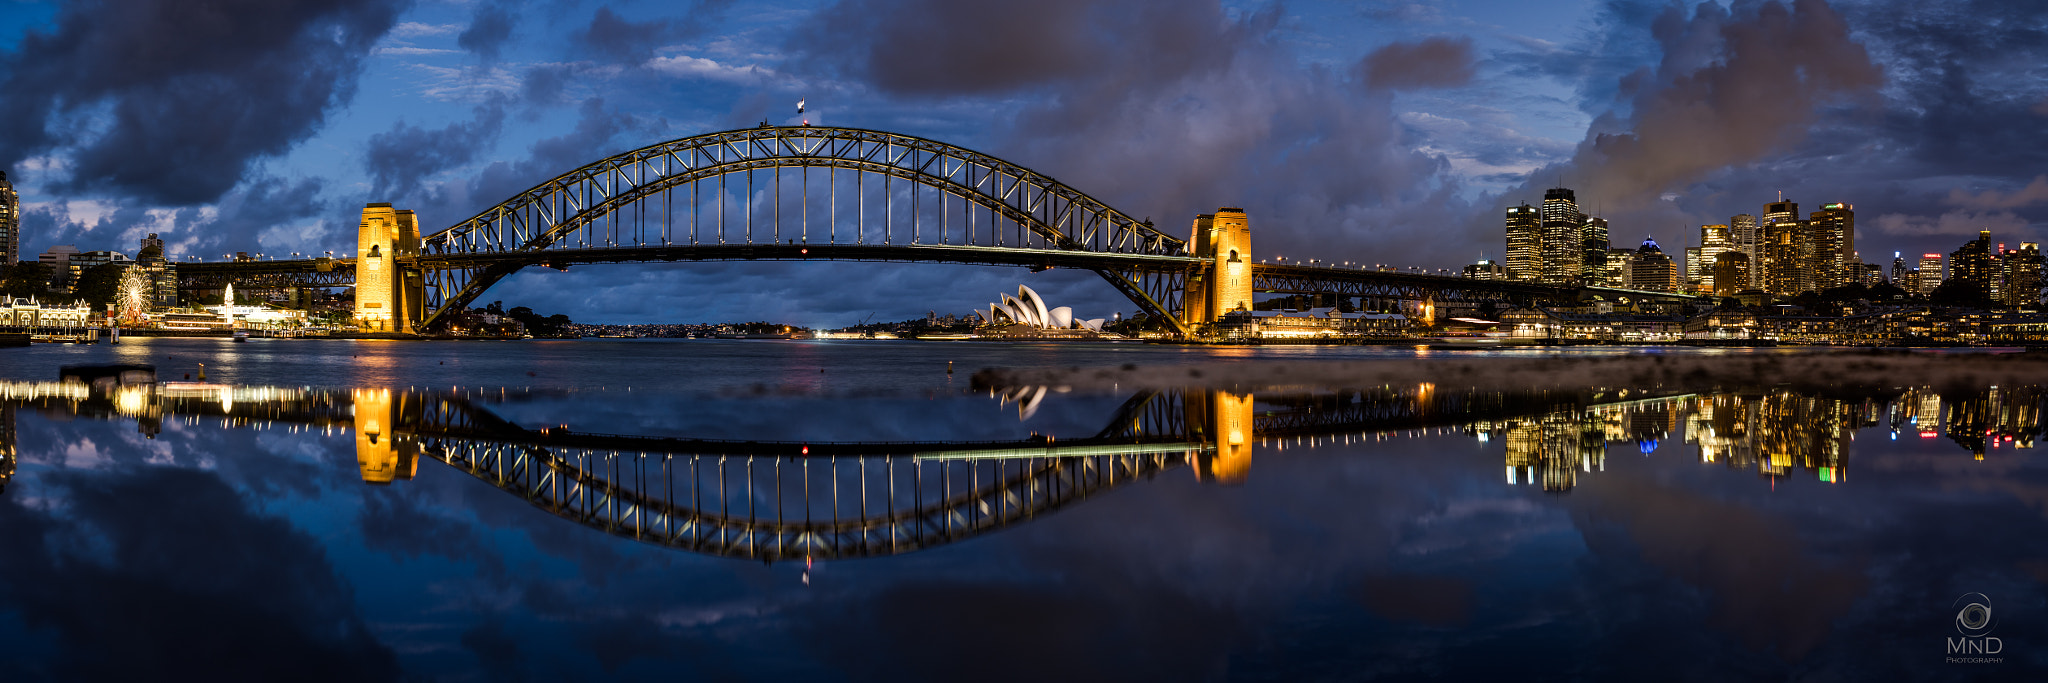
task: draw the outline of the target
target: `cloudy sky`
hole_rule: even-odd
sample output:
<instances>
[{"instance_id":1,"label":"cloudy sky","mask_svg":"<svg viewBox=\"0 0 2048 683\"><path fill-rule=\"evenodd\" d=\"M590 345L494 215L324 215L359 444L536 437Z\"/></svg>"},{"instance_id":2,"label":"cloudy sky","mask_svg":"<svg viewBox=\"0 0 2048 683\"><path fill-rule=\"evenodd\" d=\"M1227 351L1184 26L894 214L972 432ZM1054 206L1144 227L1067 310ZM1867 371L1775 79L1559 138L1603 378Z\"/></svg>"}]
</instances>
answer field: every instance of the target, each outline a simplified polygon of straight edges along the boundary
<instances>
[{"instance_id":1,"label":"cloudy sky","mask_svg":"<svg viewBox=\"0 0 2048 683\"><path fill-rule=\"evenodd\" d=\"M807 98L813 123L889 130L948 141L1029 166L1178 233L1194 214L1234 205L1250 211L1258 254L1450 268L1503 252L1500 210L1562 183L1610 221L1617 246L1653 236L1669 248L1697 240L1697 226L1760 210L1781 191L1808 210L1836 200L1855 205L1863 259L1889 264L1892 252L1949 251L1983 228L2005 243L2041 239L2048 220L2048 6L2034 0L1827 0L1700 2L1657 0L1397 0L1278 3L1200 0L843 0L774 2L277 0L97 0L0 3L0 158L24 198L26 254L57 244L132 251L143 233L159 232L177 254L350 250L360 205L385 200L418 210L427 229L450 225L552 176L614 153L674 138L797 119L794 102ZM1022 282L1089 317L1134 309L1091 273L931 265L738 263L594 266L518 274L484 296L588 322L688 322L753 318L826 326L967 310Z\"/></svg>"}]
</instances>

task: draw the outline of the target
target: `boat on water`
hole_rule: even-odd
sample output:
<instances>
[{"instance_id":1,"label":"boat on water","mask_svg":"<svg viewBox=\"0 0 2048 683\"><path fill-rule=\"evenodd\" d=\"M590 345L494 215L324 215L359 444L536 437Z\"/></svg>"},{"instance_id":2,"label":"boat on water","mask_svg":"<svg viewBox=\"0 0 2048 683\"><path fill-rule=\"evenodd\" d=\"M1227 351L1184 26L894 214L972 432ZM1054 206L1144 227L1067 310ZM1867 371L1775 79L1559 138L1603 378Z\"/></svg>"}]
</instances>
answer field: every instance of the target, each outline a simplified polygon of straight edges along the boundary
<instances>
[{"instance_id":1,"label":"boat on water","mask_svg":"<svg viewBox=\"0 0 2048 683\"><path fill-rule=\"evenodd\" d=\"M236 330L232 332L232 341L246 343L249 339L249 333L244 330Z\"/></svg>"}]
</instances>

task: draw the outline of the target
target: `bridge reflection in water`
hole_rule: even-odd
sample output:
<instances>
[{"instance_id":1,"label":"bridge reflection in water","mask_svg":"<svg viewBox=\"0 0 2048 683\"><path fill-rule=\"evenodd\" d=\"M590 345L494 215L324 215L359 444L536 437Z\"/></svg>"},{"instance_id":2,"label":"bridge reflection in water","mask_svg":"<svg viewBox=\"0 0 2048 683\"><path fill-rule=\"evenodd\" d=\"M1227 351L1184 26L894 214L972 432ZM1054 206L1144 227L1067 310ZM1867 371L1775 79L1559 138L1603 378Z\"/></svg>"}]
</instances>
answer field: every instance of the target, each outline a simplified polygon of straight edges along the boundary
<instances>
[{"instance_id":1,"label":"bridge reflection in water","mask_svg":"<svg viewBox=\"0 0 2048 683\"><path fill-rule=\"evenodd\" d=\"M1889 423L1894 435L1947 436L1979 459L2002 447L2030 448L2041 431L2042 388L1996 388L1946 396L1923 388L1861 398L1803 396L1779 391L1643 397L1605 390L1522 392L1441 391L1431 385L1286 392L1145 391L1123 402L1099 432L1082 438L1033 437L1008 441L906 441L802 442L694 439L529 429L497 416L488 405L521 396L504 390L316 389L174 383L126 386L0 382L0 488L15 472L15 411L24 408L64 415L135 419L144 433L154 435L165 419L256 428L279 426L352 432L362 480L386 486L415 476L421 459L434 459L565 519L618 536L704 554L764 560L892 555L940 546L1034 519L1113 488L1184 466L1199 480L1229 484L1248 478L1256 445L1284 458L1290 449L1408 435L1456 433L1505 442L1506 483L1563 492L1604 468L1610 442L1625 442L1647 454L1680 431L1702 460L1778 478L1805 470L1823 482L1845 482L1853 431ZM1042 394L1026 390L1003 398L1035 401Z\"/></svg>"}]
</instances>

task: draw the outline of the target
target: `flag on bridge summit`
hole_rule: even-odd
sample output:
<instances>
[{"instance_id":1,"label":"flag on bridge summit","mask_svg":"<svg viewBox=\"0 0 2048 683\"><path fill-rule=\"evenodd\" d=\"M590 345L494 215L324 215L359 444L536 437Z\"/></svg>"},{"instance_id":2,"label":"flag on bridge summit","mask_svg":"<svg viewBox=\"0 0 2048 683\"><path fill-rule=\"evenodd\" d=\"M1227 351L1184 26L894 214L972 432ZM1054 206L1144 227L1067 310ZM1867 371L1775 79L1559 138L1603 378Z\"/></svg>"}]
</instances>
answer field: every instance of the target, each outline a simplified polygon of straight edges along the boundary
<instances>
[{"instance_id":1,"label":"flag on bridge summit","mask_svg":"<svg viewBox=\"0 0 2048 683\"><path fill-rule=\"evenodd\" d=\"M805 104L806 100L800 99L797 107L799 115L805 112Z\"/></svg>"}]
</instances>

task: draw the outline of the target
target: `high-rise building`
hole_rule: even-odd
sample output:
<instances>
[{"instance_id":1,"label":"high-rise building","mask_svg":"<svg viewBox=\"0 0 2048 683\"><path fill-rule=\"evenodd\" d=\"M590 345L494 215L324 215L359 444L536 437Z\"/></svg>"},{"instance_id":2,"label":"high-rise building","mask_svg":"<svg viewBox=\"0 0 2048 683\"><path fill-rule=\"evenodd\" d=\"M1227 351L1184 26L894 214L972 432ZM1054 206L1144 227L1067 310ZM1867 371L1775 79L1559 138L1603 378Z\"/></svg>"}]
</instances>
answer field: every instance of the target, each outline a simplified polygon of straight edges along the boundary
<instances>
[{"instance_id":1,"label":"high-rise building","mask_svg":"<svg viewBox=\"0 0 2048 683\"><path fill-rule=\"evenodd\" d=\"M19 195L7 178L5 171L0 171L0 266L12 267L20 258L20 218Z\"/></svg>"},{"instance_id":2,"label":"high-rise building","mask_svg":"<svg viewBox=\"0 0 2048 683\"><path fill-rule=\"evenodd\" d=\"M1639 290L1665 292L1676 292L1678 288L1678 272L1676 266L1653 240L1647 237L1636 251L1631 262L1631 287Z\"/></svg>"},{"instance_id":3,"label":"high-rise building","mask_svg":"<svg viewBox=\"0 0 2048 683\"><path fill-rule=\"evenodd\" d=\"M38 256L37 260L44 268L49 278L51 291L62 293L70 293L73 284L70 265L72 256L80 253L75 245L55 245Z\"/></svg>"},{"instance_id":4,"label":"high-rise building","mask_svg":"<svg viewBox=\"0 0 2048 683\"><path fill-rule=\"evenodd\" d=\"M1950 271L1948 279L1968 283L1986 296L1991 296L1994 275L1992 264L1994 254L1988 230L1980 231L1978 239L1968 242L1950 255Z\"/></svg>"},{"instance_id":5,"label":"high-rise building","mask_svg":"<svg viewBox=\"0 0 2048 683\"><path fill-rule=\"evenodd\" d=\"M1541 278L1543 257L1541 219L1537 209L1524 202L1519 206L1507 207L1505 218L1505 226L1507 247L1505 264L1511 278L1518 280L1533 281Z\"/></svg>"},{"instance_id":6,"label":"high-rise building","mask_svg":"<svg viewBox=\"0 0 2048 683\"><path fill-rule=\"evenodd\" d=\"M1605 257L1610 248L1608 221L1602 217L1586 216L1582 228L1583 250L1581 263L1580 282L1592 284L1600 282L1605 274Z\"/></svg>"},{"instance_id":7,"label":"high-rise building","mask_svg":"<svg viewBox=\"0 0 2048 683\"><path fill-rule=\"evenodd\" d=\"M1901 253L1895 251L1895 258L1891 268L1890 277L1891 283L1895 286L1904 288L1904 280L1909 268L1907 263L1903 258Z\"/></svg>"},{"instance_id":8,"label":"high-rise building","mask_svg":"<svg viewBox=\"0 0 2048 683\"><path fill-rule=\"evenodd\" d=\"M1800 223L1798 202L1783 201L1781 193L1779 201L1766 204L1759 227L1764 241L1763 247L1764 289L1780 296L1794 296L1814 288L1812 275L1807 269L1812 246L1808 240L1808 228Z\"/></svg>"},{"instance_id":9,"label":"high-rise building","mask_svg":"<svg viewBox=\"0 0 2048 683\"><path fill-rule=\"evenodd\" d=\"M1716 268L1720 254L1732 251L1739 251L1732 231L1728 225L1716 224L1700 225L1700 244L1698 251L1700 261L1696 264L1688 262L1688 269L1693 271L1691 278L1700 282L1700 292L1719 292L1722 288L1721 284L1716 278ZM1748 288L1746 281L1738 287L1737 291ZM1747 272L1746 263L1743 271Z\"/></svg>"},{"instance_id":10,"label":"high-rise building","mask_svg":"<svg viewBox=\"0 0 2048 683\"><path fill-rule=\"evenodd\" d=\"M1575 193L1567 188L1552 188L1546 191L1541 211L1542 249L1542 281L1551 284L1573 284L1581 277L1585 245L1585 221L1576 204Z\"/></svg>"},{"instance_id":11,"label":"high-rise building","mask_svg":"<svg viewBox=\"0 0 2048 683\"><path fill-rule=\"evenodd\" d=\"M1735 250L1729 250L1718 254L1712 270L1712 292L1715 296L1733 297L1745 289L1749 280L1750 262L1748 254Z\"/></svg>"},{"instance_id":12,"label":"high-rise building","mask_svg":"<svg viewBox=\"0 0 2048 683\"><path fill-rule=\"evenodd\" d=\"M1701 256L1701 248L1696 246L1689 246L1684 249L1682 262L1679 266L1681 291L1695 294L1711 290L1702 281L1700 265L1705 263Z\"/></svg>"},{"instance_id":13,"label":"high-rise building","mask_svg":"<svg viewBox=\"0 0 2048 683\"><path fill-rule=\"evenodd\" d=\"M1764 241L1756 216L1744 213L1731 217L1729 224L1731 236L1738 250L1748 255L1751 266L1751 281L1744 287L1748 289L1761 289L1763 285L1762 273L1763 253L1760 249Z\"/></svg>"},{"instance_id":14,"label":"high-rise building","mask_svg":"<svg viewBox=\"0 0 2048 683\"><path fill-rule=\"evenodd\" d=\"M1854 207L1843 203L1829 203L1811 214L1809 221L1809 239L1811 243L1808 268L1812 270L1816 290L1849 285L1861 280L1862 274L1854 245Z\"/></svg>"},{"instance_id":15,"label":"high-rise building","mask_svg":"<svg viewBox=\"0 0 2048 683\"><path fill-rule=\"evenodd\" d=\"M2010 307L2033 306L2040 302L2044 259L2036 242L2023 242L2018 250L2003 251L1999 260L2002 271L2003 286L2000 290L2000 303Z\"/></svg>"},{"instance_id":16,"label":"high-rise building","mask_svg":"<svg viewBox=\"0 0 2048 683\"><path fill-rule=\"evenodd\" d=\"M1917 287L1914 292L1921 295L1931 294L1944 280L1943 255L1938 253L1924 253L1919 261Z\"/></svg>"}]
</instances>

